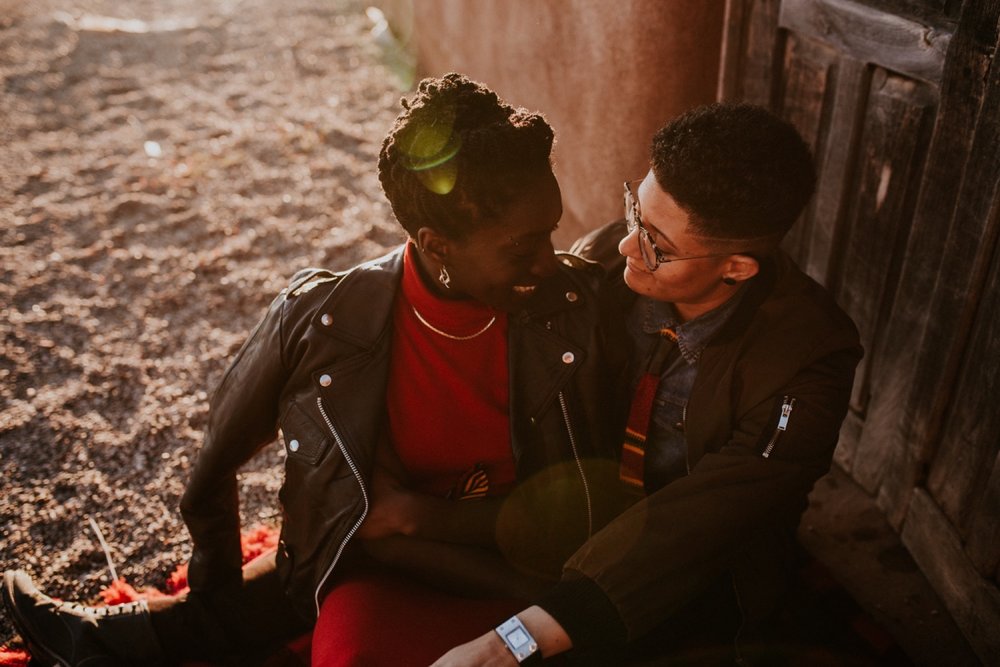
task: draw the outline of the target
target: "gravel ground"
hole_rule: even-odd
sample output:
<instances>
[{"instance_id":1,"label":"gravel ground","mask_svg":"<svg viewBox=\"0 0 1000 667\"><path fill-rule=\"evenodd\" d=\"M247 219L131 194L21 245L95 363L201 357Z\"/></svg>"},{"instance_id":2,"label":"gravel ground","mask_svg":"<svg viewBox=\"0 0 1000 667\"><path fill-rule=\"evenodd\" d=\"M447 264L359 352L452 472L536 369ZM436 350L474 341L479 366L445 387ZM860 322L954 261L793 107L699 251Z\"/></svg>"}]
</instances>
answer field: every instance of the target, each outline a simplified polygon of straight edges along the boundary
<instances>
[{"instance_id":1,"label":"gravel ground","mask_svg":"<svg viewBox=\"0 0 1000 667\"><path fill-rule=\"evenodd\" d=\"M152 0L0 1L0 460L0 568L25 567L50 593L69 599L92 599L110 580L105 558L87 519L92 516L103 529L120 576L134 585L161 586L172 568L190 555L187 537L176 508L206 420L208 393L269 301L295 271L311 264L340 269L377 255L403 238L379 189L375 172L378 147L398 108L403 81L383 65L363 4L346 0ZM282 454L276 445L262 453L241 475L245 525L275 520ZM0 644L11 642L15 633L5 617L0 620Z\"/></svg>"}]
</instances>

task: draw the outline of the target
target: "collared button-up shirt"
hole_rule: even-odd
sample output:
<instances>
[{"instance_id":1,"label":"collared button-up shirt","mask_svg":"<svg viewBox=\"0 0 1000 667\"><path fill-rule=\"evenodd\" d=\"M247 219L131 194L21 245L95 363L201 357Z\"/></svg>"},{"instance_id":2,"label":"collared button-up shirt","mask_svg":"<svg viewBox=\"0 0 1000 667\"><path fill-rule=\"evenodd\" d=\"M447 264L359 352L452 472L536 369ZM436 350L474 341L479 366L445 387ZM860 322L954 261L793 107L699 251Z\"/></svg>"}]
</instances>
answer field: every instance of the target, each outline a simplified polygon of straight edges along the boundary
<instances>
[{"instance_id":1,"label":"collared button-up shirt","mask_svg":"<svg viewBox=\"0 0 1000 667\"><path fill-rule=\"evenodd\" d=\"M633 392L645 370L645 361L653 351L662 329L668 328L676 332L678 352L668 358L665 370L661 374L654 402L645 448L644 483L646 492L651 493L687 473L687 444L684 434L685 408L697 374L697 364L702 351L711 339L722 327L736 308L745 292L741 289L737 294L718 307L690 321L682 322L672 304L642 296L637 299L628 316L627 329L635 347L631 374Z\"/></svg>"}]
</instances>

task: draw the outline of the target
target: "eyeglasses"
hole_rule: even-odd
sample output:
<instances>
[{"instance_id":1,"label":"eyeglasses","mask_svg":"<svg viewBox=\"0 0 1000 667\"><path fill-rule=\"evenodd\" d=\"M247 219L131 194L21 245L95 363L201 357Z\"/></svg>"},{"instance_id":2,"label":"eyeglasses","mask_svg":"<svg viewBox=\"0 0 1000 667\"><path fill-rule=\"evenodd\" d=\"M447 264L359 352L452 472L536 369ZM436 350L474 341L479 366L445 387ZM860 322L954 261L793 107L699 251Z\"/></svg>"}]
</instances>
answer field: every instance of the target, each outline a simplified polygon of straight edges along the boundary
<instances>
[{"instance_id":1,"label":"eyeglasses","mask_svg":"<svg viewBox=\"0 0 1000 667\"><path fill-rule=\"evenodd\" d=\"M628 234L638 230L638 243L641 255L645 264L649 271L654 271L662 264L678 261L729 256L733 254L748 254L746 253L720 253L697 256L670 257L657 247L651 233L642 223L638 201L633 193L629 182L624 182L624 195L625 217Z\"/></svg>"}]
</instances>

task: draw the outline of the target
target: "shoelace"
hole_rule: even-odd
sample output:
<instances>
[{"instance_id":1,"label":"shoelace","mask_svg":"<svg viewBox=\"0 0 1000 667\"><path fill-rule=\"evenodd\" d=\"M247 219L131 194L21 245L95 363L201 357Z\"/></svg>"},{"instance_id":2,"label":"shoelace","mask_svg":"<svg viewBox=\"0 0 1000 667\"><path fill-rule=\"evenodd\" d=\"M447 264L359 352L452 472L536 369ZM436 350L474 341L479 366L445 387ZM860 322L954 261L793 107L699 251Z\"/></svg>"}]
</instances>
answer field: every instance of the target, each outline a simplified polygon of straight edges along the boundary
<instances>
[{"instance_id":1,"label":"shoelace","mask_svg":"<svg viewBox=\"0 0 1000 667\"><path fill-rule=\"evenodd\" d=\"M73 602L68 602L60 601L55 603L55 609L59 611L65 611L76 614L85 615L91 615L101 618L134 613L146 609L146 602L143 600L110 606L96 607L88 606Z\"/></svg>"},{"instance_id":2,"label":"shoelace","mask_svg":"<svg viewBox=\"0 0 1000 667\"><path fill-rule=\"evenodd\" d=\"M145 599L131 602L109 606L93 607L70 601L55 601L55 609L77 614L87 614L99 618L110 617L124 614L128 614L147 609L148 605ZM118 576L111 555L109 546L97 522L93 517L89 515L88 520L90 525L97 537L106 558L112 581L118 581Z\"/></svg>"}]
</instances>

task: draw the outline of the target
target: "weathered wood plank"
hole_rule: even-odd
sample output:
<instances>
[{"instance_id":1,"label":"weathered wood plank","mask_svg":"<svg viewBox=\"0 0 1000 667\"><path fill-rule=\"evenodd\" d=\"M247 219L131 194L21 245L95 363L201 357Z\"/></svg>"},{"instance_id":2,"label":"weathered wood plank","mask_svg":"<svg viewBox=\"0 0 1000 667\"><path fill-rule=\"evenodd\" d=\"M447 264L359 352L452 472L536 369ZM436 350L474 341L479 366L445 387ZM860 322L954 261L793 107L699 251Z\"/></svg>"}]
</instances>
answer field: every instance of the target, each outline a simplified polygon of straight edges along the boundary
<instances>
[{"instance_id":1,"label":"weathered wood plank","mask_svg":"<svg viewBox=\"0 0 1000 667\"><path fill-rule=\"evenodd\" d=\"M780 0L752 0L747 23L746 52L743 63L743 69L739 94L741 100L774 108L775 94L780 52L778 46L780 39L777 28Z\"/></svg>"},{"instance_id":2,"label":"weathered wood plank","mask_svg":"<svg viewBox=\"0 0 1000 667\"><path fill-rule=\"evenodd\" d=\"M838 444L834 453L834 462L849 474L852 470L854 459L864 422L863 418L853 410L849 410L841 429Z\"/></svg>"},{"instance_id":3,"label":"weathered wood plank","mask_svg":"<svg viewBox=\"0 0 1000 667\"><path fill-rule=\"evenodd\" d=\"M928 22L936 24L945 19L956 20L963 0L874 0L880 7L891 7L895 13L907 16L919 21Z\"/></svg>"},{"instance_id":4,"label":"weathered wood plank","mask_svg":"<svg viewBox=\"0 0 1000 667\"><path fill-rule=\"evenodd\" d=\"M782 91L779 106L776 110L787 120L793 123L815 152L823 139L824 111L830 94L832 71L837 61L837 53L820 42L802 39L795 35L790 35L786 43L781 82Z\"/></svg>"},{"instance_id":5,"label":"weathered wood plank","mask_svg":"<svg viewBox=\"0 0 1000 667\"><path fill-rule=\"evenodd\" d=\"M831 81L837 58L836 52L816 40L803 40L792 34L787 37L783 66L779 76L781 89L779 106L776 111L795 126L809 144L815 156L823 151L827 110L832 104ZM785 238L783 246L801 266L806 266L808 261L809 240L816 232L817 220L810 205ZM829 178L827 174L819 173L819 181Z\"/></svg>"},{"instance_id":6,"label":"weathered wood plank","mask_svg":"<svg viewBox=\"0 0 1000 667\"><path fill-rule=\"evenodd\" d=\"M967 315L955 324L971 331L970 343L960 351L964 358L955 389L950 394L955 397L941 431L940 443L932 463L927 485L932 495L963 537L969 536L973 512L983 496L989 493L987 482L1000 446L1000 411L996 406L996 398L1000 393L1000 375L996 366L1000 356L1000 257L996 256L997 239L1000 234L1000 155L982 156L977 149L973 154L974 161L982 167L971 178L978 187L963 198L963 210L970 207L977 213L981 211L989 221L979 240L980 247L967 268L971 289L968 295ZM990 122L982 123L976 137L976 148L991 145L1000 153L1000 117ZM968 239L953 250L958 253L967 248L973 239ZM978 276L988 271L988 279L982 282ZM1000 523L1000 507L992 516ZM986 568L983 574L988 577L993 568ZM953 280L961 276L947 276Z\"/></svg>"},{"instance_id":7,"label":"weathered wood plank","mask_svg":"<svg viewBox=\"0 0 1000 667\"><path fill-rule=\"evenodd\" d=\"M849 0L785 0L781 8L779 23L781 27L828 42L856 59L876 64L884 68L935 83L940 81L951 35L950 31L860 3Z\"/></svg>"},{"instance_id":8,"label":"weathered wood plank","mask_svg":"<svg viewBox=\"0 0 1000 667\"><path fill-rule=\"evenodd\" d=\"M966 551L972 563L984 577L991 578L995 575L1000 564L1000 452L995 459L983 493L973 514L966 544Z\"/></svg>"},{"instance_id":9,"label":"weathered wood plank","mask_svg":"<svg viewBox=\"0 0 1000 667\"><path fill-rule=\"evenodd\" d=\"M975 101L984 100L993 54L997 44L997 20L1000 4L994 0L965 4L947 57L940 98L940 106L911 233L903 260L899 290L884 338L873 354L871 372L879 381L873 384L866 423L859 448L869 452L889 451L884 466L892 470L879 491L879 503L887 512L890 523L898 526L904 517L909 494L921 482L932 453L939 388L955 381L945 373L951 349L962 346L967 334L957 327L968 288L968 266L982 234L985 216L962 207L961 222L956 215L960 193L977 201L971 176L977 169L969 159L981 108ZM951 230L953 239L975 237L970 247L946 249ZM987 122L995 122L995 113L986 112ZM941 280L942 274L958 277L953 281Z\"/></svg>"},{"instance_id":10,"label":"weathered wood plank","mask_svg":"<svg viewBox=\"0 0 1000 667\"><path fill-rule=\"evenodd\" d=\"M825 130L826 134L820 152L816 156L820 177L810 214L815 219L805 255L808 259L803 267L810 276L824 284L831 284L835 281L838 259L842 254L839 249L843 221L848 203L847 185L851 180L851 166L856 160L860 133L859 112L867 102L867 93L870 86L870 70L863 62L844 56L839 61L834 73L834 95Z\"/></svg>"},{"instance_id":11,"label":"weathered wood plank","mask_svg":"<svg viewBox=\"0 0 1000 667\"><path fill-rule=\"evenodd\" d=\"M913 80L891 75L880 68L873 77L859 143L861 147L855 167L855 182L851 185L852 199L844 229L844 246L842 266L834 289L839 302L857 323L864 349L875 350L891 309L897 285L900 260L905 244L924 160L934 100L926 85ZM851 408L863 414L868 402L873 354L868 354L859 368ZM880 452L873 452L852 471L868 485L882 473Z\"/></svg>"},{"instance_id":12,"label":"weathered wood plank","mask_svg":"<svg viewBox=\"0 0 1000 667\"><path fill-rule=\"evenodd\" d=\"M947 519L924 489L916 489L913 493L902 529L901 539L936 591L984 664L991 665L1000 664L1000 592L988 581L983 580L965 555L958 537Z\"/></svg>"}]
</instances>

